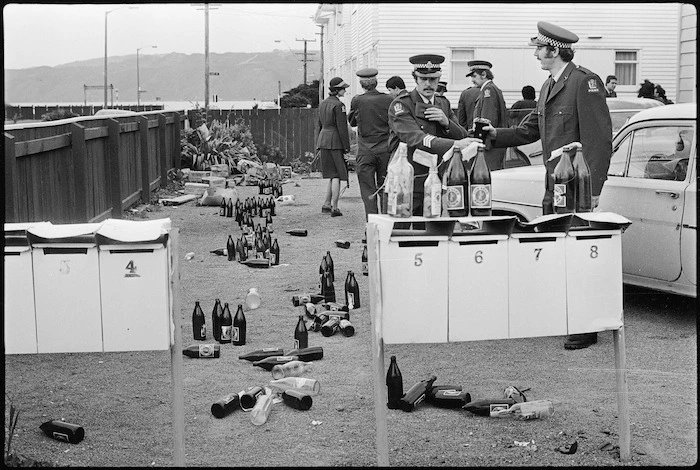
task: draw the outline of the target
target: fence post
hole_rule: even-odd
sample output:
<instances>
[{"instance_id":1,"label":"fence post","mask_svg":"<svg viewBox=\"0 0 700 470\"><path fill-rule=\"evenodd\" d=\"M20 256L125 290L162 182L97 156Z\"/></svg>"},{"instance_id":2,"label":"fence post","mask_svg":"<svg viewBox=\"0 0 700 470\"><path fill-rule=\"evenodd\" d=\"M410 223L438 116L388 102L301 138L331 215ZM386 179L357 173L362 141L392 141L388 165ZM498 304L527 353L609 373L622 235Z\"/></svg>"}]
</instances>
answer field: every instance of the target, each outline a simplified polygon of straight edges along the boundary
<instances>
[{"instance_id":1,"label":"fence post","mask_svg":"<svg viewBox=\"0 0 700 470\"><path fill-rule=\"evenodd\" d=\"M122 219L122 207L121 184L119 159L120 141L120 122L115 119L107 119L107 125L108 129L107 148L108 163L107 182L110 187L110 191L112 207L112 218Z\"/></svg>"},{"instance_id":2,"label":"fence post","mask_svg":"<svg viewBox=\"0 0 700 470\"><path fill-rule=\"evenodd\" d=\"M172 142L172 158L171 167L176 169L176 170L180 169L181 149L181 114L176 111L173 113L174 121L173 119Z\"/></svg>"},{"instance_id":3,"label":"fence post","mask_svg":"<svg viewBox=\"0 0 700 470\"><path fill-rule=\"evenodd\" d=\"M88 185L87 168L87 150L85 136L85 127L77 123L71 123L71 154L73 159L74 177L75 184L74 191L75 200L73 202L74 216L77 224L87 222L92 218L87 212L88 199L87 183Z\"/></svg>"},{"instance_id":4,"label":"fence post","mask_svg":"<svg viewBox=\"0 0 700 470\"><path fill-rule=\"evenodd\" d=\"M16 222L16 216L14 192L14 187L17 176L16 166L15 145L15 137L7 133L4 133L5 157L5 222Z\"/></svg>"},{"instance_id":5,"label":"fence post","mask_svg":"<svg viewBox=\"0 0 700 470\"><path fill-rule=\"evenodd\" d=\"M141 166L141 184L142 188L141 193L141 200L144 204L148 204L150 201L150 166L148 134L148 125L149 121L147 116L140 116L139 121L139 136L140 144Z\"/></svg>"},{"instance_id":6,"label":"fence post","mask_svg":"<svg viewBox=\"0 0 700 470\"><path fill-rule=\"evenodd\" d=\"M166 129L167 123L165 114L158 114L158 126L159 152L158 158L159 162L160 184L161 189L167 186L166 150L167 152L166 143Z\"/></svg>"}]
</instances>

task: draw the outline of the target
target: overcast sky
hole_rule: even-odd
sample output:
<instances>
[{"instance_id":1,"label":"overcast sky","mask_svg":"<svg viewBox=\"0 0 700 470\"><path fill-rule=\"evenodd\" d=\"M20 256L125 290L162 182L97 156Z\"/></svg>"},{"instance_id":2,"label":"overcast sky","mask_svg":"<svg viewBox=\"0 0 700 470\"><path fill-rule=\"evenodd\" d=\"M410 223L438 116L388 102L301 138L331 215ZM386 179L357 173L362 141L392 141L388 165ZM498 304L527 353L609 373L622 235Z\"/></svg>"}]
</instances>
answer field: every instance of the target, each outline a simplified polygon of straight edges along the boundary
<instances>
[{"instance_id":1,"label":"overcast sky","mask_svg":"<svg viewBox=\"0 0 700 470\"><path fill-rule=\"evenodd\" d=\"M39 66L53 66L87 59L104 58L105 36L105 12L120 8L108 14L108 56L135 54L137 49L144 47L139 54L186 53L205 53L205 26L203 4L189 3L169 4L161 3L133 4L8 4L3 7L3 48L5 69L18 69ZM308 43L308 50L319 50L320 28L311 20L319 3L219 3L210 5L209 20L209 53L274 51L274 49L303 51L304 43L296 39L316 40ZM156 44L156 50L147 47Z\"/></svg>"}]
</instances>

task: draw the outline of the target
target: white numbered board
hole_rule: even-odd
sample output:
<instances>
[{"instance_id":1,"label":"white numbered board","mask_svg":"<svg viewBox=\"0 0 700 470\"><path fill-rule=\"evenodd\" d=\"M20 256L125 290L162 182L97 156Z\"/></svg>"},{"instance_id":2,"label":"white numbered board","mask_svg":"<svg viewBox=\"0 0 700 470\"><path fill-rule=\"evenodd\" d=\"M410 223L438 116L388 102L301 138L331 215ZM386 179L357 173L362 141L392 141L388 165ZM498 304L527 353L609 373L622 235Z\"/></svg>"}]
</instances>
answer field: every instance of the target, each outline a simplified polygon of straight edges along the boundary
<instances>
[{"instance_id":1,"label":"white numbered board","mask_svg":"<svg viewBox=\"0 0 700 470\"><path fill-rule=\"evenodd\" d=\"M24 247L6 246L4 256L4 343L6 354L37 354L36 318L34 297L33 271L31 250L28 246Z\"/></svg>"}]
</instances>

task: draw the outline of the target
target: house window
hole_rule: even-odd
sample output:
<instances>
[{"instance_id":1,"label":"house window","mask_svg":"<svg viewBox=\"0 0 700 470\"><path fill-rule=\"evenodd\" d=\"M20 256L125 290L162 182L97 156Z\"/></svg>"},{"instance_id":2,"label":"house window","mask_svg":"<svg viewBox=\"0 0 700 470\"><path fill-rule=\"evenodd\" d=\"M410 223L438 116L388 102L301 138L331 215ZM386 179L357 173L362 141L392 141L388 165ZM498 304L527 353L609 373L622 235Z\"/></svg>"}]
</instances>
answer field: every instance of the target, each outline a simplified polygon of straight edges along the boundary
<instances>
[{"instance_id":1,"label":"house window","mask_svg":"<svg viewBox=\"0 0 700 470\"><path fill-rule=\"evenodd\" d=\"M636 51L615 51L615 74L618 80L618 85L631 85L636 86L637 82L638 82L637 75L638 55Z\"/></svg>"},{"instance_id":2,"label":"house window","mask_svg":"<svg viewBox=\"0 0 700 470\"><path fill-rule=\"evenodd\" d=\"M451 61L450 66L451 74L449 83L453 85L455 89L462 87L466 88L471 82L466 76L469 70L467 62L474 59L474 49L452 49L451 54Z\"/></svg>"}]
</instances>

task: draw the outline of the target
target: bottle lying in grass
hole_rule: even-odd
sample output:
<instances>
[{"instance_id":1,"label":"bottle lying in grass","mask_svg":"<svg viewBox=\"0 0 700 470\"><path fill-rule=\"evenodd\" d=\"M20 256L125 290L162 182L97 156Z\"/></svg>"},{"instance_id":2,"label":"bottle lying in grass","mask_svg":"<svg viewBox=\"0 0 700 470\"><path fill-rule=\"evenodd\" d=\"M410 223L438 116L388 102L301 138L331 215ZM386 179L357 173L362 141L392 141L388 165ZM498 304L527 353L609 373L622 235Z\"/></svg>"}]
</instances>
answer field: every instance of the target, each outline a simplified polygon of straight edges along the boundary
<instances>
[{"instance_id":1,"label":"bottle lying in grass","mask_svg":"<svg viewBox=\"0 0 700 470\"><path fill-rule=\"evenodd\" d=\"M193 358L220 358L220 346L217 344L202 344L200 345L192 345L187 347L182 351L184 355Z\"/></svg>"},{"instance_id":2,"label":"bottle lying in grass","mask_svg":"<svg viewBox=\"0 0 700 470\"><path fill-rule=\"evenodd\" d=\"M40 428L47 436L60 441L76 444L83 440L85 433L83 427L78 425L58 420L50 420L40 425Z\"/></svg>"},{"instance_id":3,"label":"bottle lying in grass","mask_svg":"<svg viewBox=\"0 0 700 470\"><path fill-rule=\"evenodd\" d=\"M438 407L445 408L460 408L471 401L471 396L467 391L462 390L462 386L444 385L434 386L426 393L426 402Z\"/></svg>"},{"instance_id":4,"label":"bottle lying in grass","mask_svg":"<svg viewBox=\"0 0 700 470\"><path fill-rule=\"evenodd\" d=\"M496 411L506 410L517 402L512 398L493 398L489 399L484 399L472 401L463 406L461 408L480 416L490 416L491 411L498 412Z\"/></svg>"},{"instance_id":5,"label":"bottle lying in grass","mask_svg":"<svg viewBox=\"0 0 700 470\"><path fill-rule=\"evenodd\" d=\"M240 407L240 398L239 393L232 393L223 397L213 404L211 406L211 411L212 415L219 419L223 418L231 413L236 409Z\"/></svg>"},{"instance_id":6,"label":"bottle lying in grass","mask_svg":"<svg viewBox=\"0 0 700 470\"><path fill-rule=\"evenodd\" d=\"M263 348L246 353L237 357L241 360L247 360L251 362L255 362L269 357L276 356L283 356L284 352L282 348Z\"/></svg>"},{"instance_id":7,"label":"bottle lying in grass","mask_svg":"<svg viewBox=\"0 0 700 470\"><path fill-rule=\"evenodd\" d=\"M304 392L310 395L315 395L320 393L320 383L315 379L300 377L286 377L281 379L273 380L269 383L269 387L278 392L284 392L290 389L293 389Z\"/></svg>"},{"instance_id":8,"label":"bottle lying in grass","mask_svg":"<svg viewBox=\"0 0 700 470\"><path fill-rule=\"evenodd\" d=\"M549 400L536 400L534 401L516 403L506 409L501 409L489 412L491 417L500 417L513 418L523 420L528 420L541 418L551 416L554 412L553 403Z\"/></svg>"},{"instance_id":9,"label":"bottle lying in grass","mask_svg":"<svg viewBox=\"0 0 700 470\"><path fill-rule=\"evenodd\" d=\"M286 356L273 356L257 361L253 362L253 366L260 367L267 371L271 371L274 366L280 364L284 364L295 360L299 360L299 357L296 355L288 355Z\"/></svg>"},{"instance_id":10,"label":"bottle lying in grass","mask_svg":"<svg viewBox=\"0 0 700 470\"><path fill-rule=\"evenodd\" d=\"M410 412L414 410L425 398L426 393L432 386L437 377L435 375L431 375L430 377L414 384L404 395L400 400L400 406L403 411Z\"/></svg>"}]
</instances>

